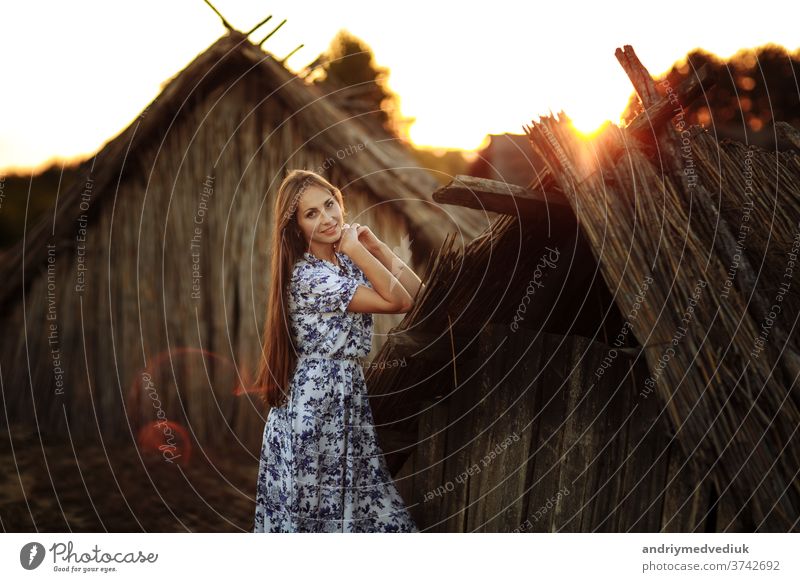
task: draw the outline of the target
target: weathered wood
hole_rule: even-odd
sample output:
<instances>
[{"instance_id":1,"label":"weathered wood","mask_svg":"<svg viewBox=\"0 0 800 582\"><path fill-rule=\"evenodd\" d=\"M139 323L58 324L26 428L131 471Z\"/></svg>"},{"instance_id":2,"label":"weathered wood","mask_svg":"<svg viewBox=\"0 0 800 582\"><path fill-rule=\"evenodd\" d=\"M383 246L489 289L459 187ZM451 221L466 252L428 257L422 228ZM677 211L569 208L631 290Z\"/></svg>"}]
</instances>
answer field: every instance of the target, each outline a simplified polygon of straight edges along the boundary
<instances>
[{"instance_id":1,"label":"weathered wood","mask_svg":"<svg viewBox=\"0 0 800 582\"><path fill-rule=\"evenodd\" d=\"M586 492L584 495L586 506L575 518L580 520L580 532L615 532L615 519L609 519L609 513L623 494L622 474L628 452L626 448L626 432L628 423L637 421L630 414L634 405L631 397L633 381L631 369L636 364L628 360L610 360L611 351L598 353L600 365L611 362L608 369L603 368L602 374L596 367L594 373L600 376L597 380L599 390L597 398L603 405L598 421L599 441L590 465L584 469L586 473L580 477L585 483ZM581 509L573 505L569 508L575 513ZM624 516L620 516L618 522L623 520Z\"/></svg>"},{"instance_id":2,"label":"weathered wood","mask_svg":"<svg viewBox=\"0 0 800 582\"><path fill-rule=\"evenodd\" d=\"M442 510L442 497L433 494L443 483L447 433L449 428L448 421L448 407L445 401L433 404L429 404L420 411L418 442L414 456L417 470L413 484L414 496L409 509L421 530L430 528L435 531L440 531L439 521L444 517Z\"/></svg>"},{"instance_id":3,"label":"weathered wood","mask_svg":"<svg viewBox=\"0 0 800 582\"><path fill-rule=\"evenodd\" d=\"M454 532L466 532L467 516L469 505L469 490L465 483L458 481L459 477L467 470L470 464L470 450L476 439L476 425L479 411L478 406L483 396L480 382L464 381L448 395L448 425L444 465L441 485L444 489L440 521L435 531ZM481 363L476 361L469 364L469 374L465 374L465 378L472 376Z\"/></svg>"},{"instance_id":4,"label":"weathered wood","mask_svg":"<svg viewBox=\"0 0 800 582\"><path fill-rule=\"evenodd\" d=\"M478 473L469 477L471 507L468 513L467 531L496 532L511 532L524 522L525 501L528 495L527 484L534 461L530 454L537 408L537 397L542 379L541 370L543 335L521 332L507 336L505 345L495 353L492 364L481 370L482 382L493 382L494 391L488 398L486 421L479 423L487 429L472 449L472 465L479 469Z\"/></svg>"},{"instance_id":5,"label":"weathered wood","mask_svg":"<svg viewBox=\"0 0 800 582\"><path fill-rule=\"evenodd\" d=\"M417 517L417 513L414 508L416 504L415 498L416 494L414 485L417 475L416 462L418 457L415 455L409 455L402 467L392 475L393 480L404 502L404 504L409 510L415 522L419 527L419 521Z\"/></svg>"},{"instance_id":6,"label":"weathered wood","mask_svg":"<svg viewBox=\"0 0 800 582\"><path fill-rule=\"evenodd\" d=\"M639 139L652 139L654 129L658 128L681 112L679 105L685 107L699 97L704 91L709 89L716 81L712 71L709 66L705 65L698 70L696 75L685 80L675 88L678 103L668 97L660 98L633 119L625 128L629 134Z\"/></svg>"},{"instance_id":7,"label":"weathered wood","mask_svg":"<svg viewBox=\"0 0 800 582\"><path fill-rule=\"evenodd\" d=\"M564 341L564 337L548 335L544 337L541 391L537 399L540 404L535 418L537 427L531 451L535 459L528 497L526 501L525 532L551 532L555 530L553 519L554 513L554 504L566 501L569 492L563 491L559 500L560 473L565 460L563 456L563 424L568 412L565 386L568 370L564 364L568 363L569 343Z\"/></svg>"},{"instance_id":8,"label":"weathered wood","mask_svg":"<svg viewBox=\"0 0 800 582\"><path fill-rule=\"evenodd\" d=\"M630 45L626 45L623 49L617 49L615 55L628 76L637 94L644 109L651 107L657 103L661 97L649 72L638 58ZM666 173L688 186L687 177L680 171L679 162L678 145L681 141L672 123L660 123L651 127L653 136L658 143L658 152L659 162L664 168ZM683 108L679 94L674 102L673 112L683 118Z\"/></svg>"},{"instance_id":9,"label":"weathered wood","mask_svg":"<svg viewBox=\"0 0 800 582\"><path fill-rule=\"evenodd\" d=\"M590 514L589 503L593 493L589 488L590 476L598 468L593 466L597 461L597 454L606 435L601 432L603 425L597 421L607 402L603 397L603 382L595 381L594 376L606 354L590 348L589 339L577 337L571 342L570 367L565 388L567 413L563 428L566 461L562 464L558 491L570 490L569 498L557 503L553 509L553 518L558 532L582 532L582 516Z\"/></svg>"},{"instance_id":10,"label":"weathered wood","mask_svg":"<svg viewBox=\"0 0 800 582\"><path fill-rule=\"evenodd\" d=\"M669 423L665 409L661 407L660 401L652 393L646 398L641 395L644 387L643 383L649 372L645 366L635 366L631 372L631 391L629 395L631 401L632 421L627 426L626 458L622 472L622 496L615 507L610 508L618 519L615 531L636 532L659 532L661 527L662 503L667 473L669 447L674 444L674 440L668 431Z\"/></svg>"},{"instance_id":11,"label":"weathered wood","mask_svg":"<svg viewBox=\"0 0 800 582\"><path fill-rule=\"evenodd\" d=\"M652 78L636 55L631 45L626 45L622 48L617 48L615 52L615 56L629 78L641 101L645 109L656 103L660 98L655 83Z\"/></svg>"},{"instance_id":12,"label":"weathered wood","mask_svg":"<svg viewBox=\"0 0 800 582\"><path fill-rule=\"evenodd\" d=\"M509 183L464 175L456 175L451 182L433 193L433 200L441 204L451 204L479 210L495 212L514 216L521 215L542 213L549 206L568 208L568 204L561 193L548 193L538 190L531 190Z\"/></svg>"},{"instance_id":13,"label":"weathered wood","mask_svg":"<svg viewBox=\"0 0 800 582\"><path fill-rule=\"evenodd\" d=\"M678 533L683 532L704 531L701 508L706 509L705 502L709 499L713 480L709 474L703 475L697 473L693 464L682 452L677 442L669 443L668 462L661 516L661 531ZM710 531L719 531L714 528Z\"/></svg>"}]
</instances>

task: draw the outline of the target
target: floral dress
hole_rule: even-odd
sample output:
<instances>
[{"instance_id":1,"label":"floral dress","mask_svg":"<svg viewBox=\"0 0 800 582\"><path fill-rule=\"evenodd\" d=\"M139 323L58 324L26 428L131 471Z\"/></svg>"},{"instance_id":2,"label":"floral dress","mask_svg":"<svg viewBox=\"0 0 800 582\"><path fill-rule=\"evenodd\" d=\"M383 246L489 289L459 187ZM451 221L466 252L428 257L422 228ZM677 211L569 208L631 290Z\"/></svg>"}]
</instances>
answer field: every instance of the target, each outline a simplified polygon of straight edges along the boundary
<instances>
[{"instance_id":1,"label":"floral dress","mask_svg":"<svg viewBox=\"0 0 800 582\"><path fill-rule=\"evenodd\" d=\"M270 409L264 430L257 485L254 532L414 532L418 531L390 475L376 436L361 361L371 351L373 314L345 311L359 284L372 287L364 274L346 254L337 252L340 268L306 251L293 268L290 282L288 304L291 331L298 358L296 369L292 375L288 403Z\"/></svg>"}]
</instances>

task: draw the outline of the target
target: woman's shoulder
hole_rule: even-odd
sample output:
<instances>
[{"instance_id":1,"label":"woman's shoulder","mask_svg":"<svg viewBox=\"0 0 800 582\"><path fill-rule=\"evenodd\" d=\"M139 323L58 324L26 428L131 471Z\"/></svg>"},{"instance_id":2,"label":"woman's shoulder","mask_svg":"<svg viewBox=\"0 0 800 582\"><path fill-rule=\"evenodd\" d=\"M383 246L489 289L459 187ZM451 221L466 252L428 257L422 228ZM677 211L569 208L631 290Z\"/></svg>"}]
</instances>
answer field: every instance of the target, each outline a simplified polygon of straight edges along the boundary
<instances>
[{"instance_id":1,"label":"woman's shoulder","mask_svg":"<svg viewBox=\"0 0 800 582\"><path fill-rule=\"evenodd\" d=\"M310 257L305 254L298 258L293 267L291 274L291 283L302 285L310 281L314 281L321 278L326 280L333 279L355 279L358 283L371 287L371 285L363 272L353 260L346 253L336 253L343 267L341 270L332 269L330 265L326 265L322 259Z\"/></svg>"},{"instance_id":2,"label":"woman's shoulder","mask_svg":"<svg viewBox=\"0 0 800 582\"><path fill-rule=\"evenodd\" d=\"M308 271L313 268L313 264L309 260L303 256L302 256L296 260L292 268L292 277L296 276Z\"/></svg>"},{"instance_id":3,"label":"woman's shoulder","mask_svg":"<svg viewBox=\"0 0 800 582\"><path fill-rule=\"evenodd\" d=\"M338 276L322 259L315 258L304 253L304 255L298 258L294 263L291 274L291 282L300 283L318 279L321 277L325 279Z\"/></svg>"}]
</instances>

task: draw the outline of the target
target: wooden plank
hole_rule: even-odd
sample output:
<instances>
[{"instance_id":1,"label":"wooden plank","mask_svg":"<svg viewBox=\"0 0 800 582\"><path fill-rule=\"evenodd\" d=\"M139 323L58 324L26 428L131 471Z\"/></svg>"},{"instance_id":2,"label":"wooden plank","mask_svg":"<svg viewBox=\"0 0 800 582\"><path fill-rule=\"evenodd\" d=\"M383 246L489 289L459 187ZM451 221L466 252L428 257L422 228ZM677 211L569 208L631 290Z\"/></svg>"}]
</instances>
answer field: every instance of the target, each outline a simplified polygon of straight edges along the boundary
<instances>
[{"instance_id":1,"label":"wooden plank","mask_svg":"<svg viewBox=\"0 0 800 582\"><path fill-rule=\"evenodd\" d=\"M479 370L485 362L480 356L476 360L466 362L464 371L459 371L459 378L465 379L448 397L449 410L445 460L441 485L443 502L441 506L443 514L439 531L450 532L466 532L467 514L469 503L468 488L457 480L470 465L470 449L474 446L476 439L475 435L480 433L484 427L477 424L482 415L481 403L485 390Z\"/></svg>"},{"instance_id":2,"label":"wooden plank","mask_svg":"<svg viewBox=\"0 0 800 582\"><path fill-rule=\"evenodd\" d=\"M410 506L415 505L412 501L415 495L414 488L414 484L416 473L416 465L417 455L410 455L402 467L392 477L397 488L406 505L411 512ZM416 511L412 511L412 518L416 520Z\"/></svg>"},{"instance_id":3,"label":"wooden plank","mask_svg":"<svg viewBox=\"0 0 800 582\"><path fill-rule=\"evenodd\" d=\"M629 423L625 456L622 497L618 502L615 531L652 532L660 532L662 506L667 463L667 449L674 439L670 436L666 412L653 393L648 399L638 395L649 372L641 359L640 365L634 369L635 379L631 396L639 404Z\"/></svg>"},{"instance_id":4,"label":"wooden plank","mask_svg":"<svg viewBox=\"0 0 800 582\"><path fill-rule=\"evenodd\" d=\"M469 477L470 497L474 504L468 512L468 531L495 532L512 532L524 521L525 504L528 493L526 488L529 464L533 463L530 450L537 406L537 393L540 389L541 377L539 372L544 334L521 330L510 335L489 370L499 389L488 398L492 404L488 418L490 426L481 442L472 449L472 464L480 469L478 473Z\"/></svg>"},{"instance_id":5,"label":"wooden plank","mask_svg":"<svg viewBox=\"0 0 800 582\"><path fill-rule=\"evenodd\" d=\"M701 502L697 517L698 521L704 521L698 527L698 532L711 531L717 533L748 533L757 532L756 528L760 520L753 519L756 514L751 497L743 507L732 490L733 486L716 498L717 493L716 486L711 483L714 475L707 475L704 483L705 487L701 487ZM708 500L717 505L713 508L709 507ZM765 531L762 523L759 531Z\"/></svg>"},{"instance_id":6,"label":"wooden plank","mask_svg":"<svg viewBox=\"0 0 800 582\"><path fill-rule=\"evenodd\" d=\"M450 183L445 186L434 191L433 200L441 204L451 204L484 211L490 211L515 216L528 214L533 215L540 214L549 207L556 209L569 209L569 205L562 193L549 193L538 190L531 190L509 183L464 175L456 175Z\"/></svg>"},{"instance_id":7,"label":"wooden plank","mask_svg":"<svg viewBox=\"0 0 800 582\"><path fill-rule=\"evenodd\" d=\"M592 496L587 484L586 471L592 464L599 446L600 428L597 422L602 403L600 396L601 388L594 381L594 372L602 360L598 349L589 339L578 336L572 336L571 349L569 360L565 362L565 370L568 374L565 388L567 397L563 431L565 461L562 466L558 490L562 497L557 497L553 509L553 521L556 531L571 532L581 532L582 515L586 510L585 503Z\"/></svg>"},{"instance_id":8,"label":"wooden plank","mask_svg":"<svg viewBox=\"0 0 800 582\"><path fill-rule=\"evenodd\" d=\"M563 422L566 415L567 396L565 387L567 374L563 367L570 351L569 341L563 336L551 335L544 335L542 349L543 354L541 392L536 420L536 436L531 446L535 461L530 481L526 486L529 490L522 531L526 532L553 532L553 499L557 497L560 484L560 474L563 462Z\"/></svg>"},{"instance_id":9,"label":"wooden plank","mask_svg":"<svg viewBox=\"0 0 800 582\"><path fill-rule=\"evenodd\" d=\"M704 527L700 524L708 510L706 501L710 498L713 487L711 475L706 473L705 479L697 473L690 459L688 462L676 440L669 444L666 479L664 486L664 497L662 505L661 531L668 532L704 532Z\"/></svg>"},{"instance_id":10,"label":"wooden plank","mask_svg":"<svg viewBox=\"0 0 800 582\"><path fill-rule=\"evenodd\" d=\"M608 519L609 511L616 506L622 487L622 467L626 445L627 424L638 420L636 416L631 414L634 404L634 377L630 374L631 360L621 354L608 368L603 371L598 382L598 398L604 403L608 403L601 413L601 447L597 449L585 476L588 495L586 499L587 506L581 517L581 532L613 532L614 519Z\"/></svg>"},{"instance_id":11,"label":"wooden plank","mask_svg":"<svg viewBox=\"0 0 800 582\"><path fill-rule=\"evenodd\" d=\"M439 521L443 513L442 506L443 498L432 493L442 484L445 458L448 411L448 406L446 402L427 403L427 407L422 410L419 419L419 436L415 456L416 473L413 485L414 496L409 498L409 508L420 530L431 531L441 531Z\"/></svg>"},{"instance_id":12,"label":"wooden plank","mask_svg":"<svg viewBox=\"0 0 800 582\"><path fill-rule=\"evenodd\" d=\"M494 440L497 434L496 426L498 417L508 406L497 407L503 404L505 393L504 384L508 383L508 376L501 380L508 371L506 357L515 351L508 346L510 329L506 326L487 325L482 332L477 341L479 369L472 380L478 387L480 398L475 410L472 432L472 442L469 447L469 454L459 474L456 478L458 485L466 489L469 504L466 508L464 532L483 531L485 501L480 484L492 467L485 462L485 457L495 445ZM499 476L494 474L492 479L497 481Z\"/></svg>"}]
</instances>

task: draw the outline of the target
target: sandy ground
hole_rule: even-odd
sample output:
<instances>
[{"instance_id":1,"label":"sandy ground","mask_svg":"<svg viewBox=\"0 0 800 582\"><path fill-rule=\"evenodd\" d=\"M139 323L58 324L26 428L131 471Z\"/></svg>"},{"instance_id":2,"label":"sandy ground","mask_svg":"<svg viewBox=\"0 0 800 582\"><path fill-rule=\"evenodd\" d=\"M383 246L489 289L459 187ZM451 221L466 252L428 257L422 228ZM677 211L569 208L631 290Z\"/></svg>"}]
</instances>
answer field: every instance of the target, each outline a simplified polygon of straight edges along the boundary
<instances>
[{"instance_id":1,"label":"sandy ground","mask_svg":"<svg viewBox=\"0 0 800 582\"><path fill-rule=\"evenodd\" d=\"M235 451L193 450L187 466L166 462L160 454L143 455L132 443L85 443L72 447L69 442L41 442L38 433L18 426L0 428L0 529L5 532L238 532L252 530L258 458L239 447Z\"/></svg>"}]
</instances>

